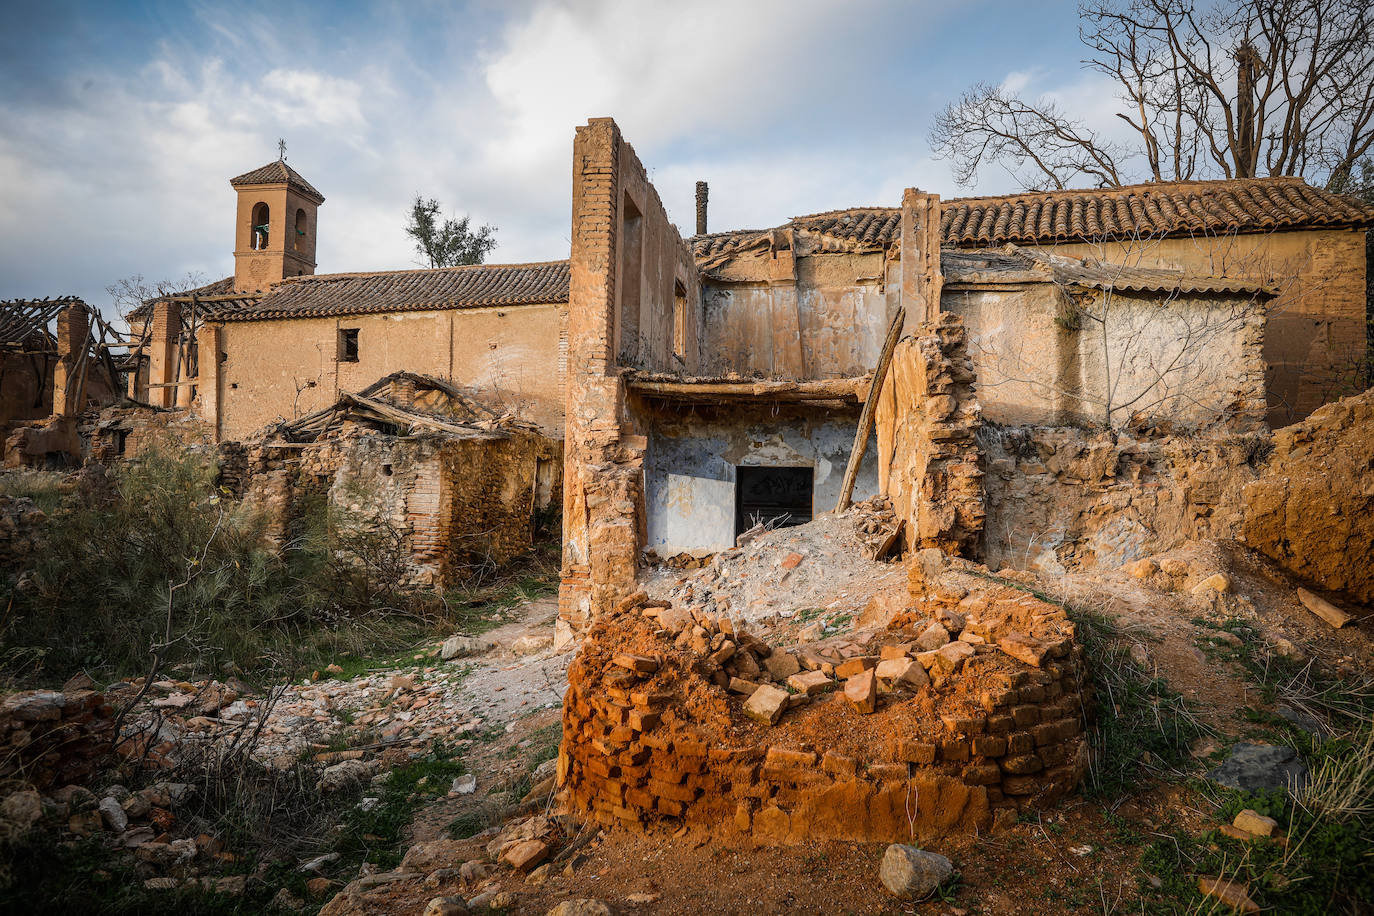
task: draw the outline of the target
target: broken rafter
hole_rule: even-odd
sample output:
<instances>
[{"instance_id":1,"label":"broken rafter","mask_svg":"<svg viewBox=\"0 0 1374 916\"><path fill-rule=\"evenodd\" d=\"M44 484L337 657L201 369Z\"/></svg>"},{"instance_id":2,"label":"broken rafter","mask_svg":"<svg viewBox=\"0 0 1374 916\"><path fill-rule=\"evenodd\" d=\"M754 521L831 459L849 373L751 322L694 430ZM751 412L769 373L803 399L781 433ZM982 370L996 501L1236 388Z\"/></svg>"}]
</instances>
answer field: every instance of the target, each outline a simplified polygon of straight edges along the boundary
<instances>
[{"instance_id":1,"label":"broken rafter","mask_svg":"<svg viewBox=\"0 0 1374 916\"><path fill-rule=\"evenodd\" d=\"M630 390L645 397L696 403L763 400L780 401L838 401L856 404L866 399L870 377L801 381L757 380L714 380L670 379L639 376L629 378L627 385Z\"/></svg>"}]
</instances>

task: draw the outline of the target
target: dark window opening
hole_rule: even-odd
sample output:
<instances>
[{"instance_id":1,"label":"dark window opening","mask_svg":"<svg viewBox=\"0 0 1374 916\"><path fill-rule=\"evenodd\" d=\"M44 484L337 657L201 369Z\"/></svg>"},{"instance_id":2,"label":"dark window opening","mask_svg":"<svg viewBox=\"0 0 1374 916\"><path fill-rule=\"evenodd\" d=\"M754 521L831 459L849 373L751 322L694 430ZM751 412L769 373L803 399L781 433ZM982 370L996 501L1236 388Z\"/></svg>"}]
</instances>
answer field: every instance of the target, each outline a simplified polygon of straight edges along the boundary
<instances>
[{"instance_id":1,"label":"dark window opening","mask_svg":"<svg viewBox=\"0 0 1374 916\"><path fill-rule=\"evenodd\" d=\"M389 477L393 475L393 468L391 464L383 464L382 469L382 475Z\"/></svg>"},{"instance_id":2,"label":"dark window opening","mask_svg":"<svg viewBox=\"0 0 1374 916\"><path fill-rule=\"evenodd\" d=\"M634 366L640 353L640 338L641 287L643 268L643 216L627 192L623 201L621 231L618 241L621 267L620 288L619 354L621 363Z\"/></svg>"},{"instance_id":3,"label":"dark window opening","mask_svg":"<svg viewBox=\"0 0 1374 916\"><path fill-rule=\"evenodd\" d=\"M114 445L115 449L115 455L123 457L126 453L129 430L125 429L116 429Z\"/></svg>"},{"instance_id":4,"label":"dark window opening","mask_svg":"<svg viewBox=\"0 0 1374 916\"><path fill-rule=\"evenodd\" d=\"M338 329L338 361L343 362L357 362L359 358L359 329Z\"/></svg>"},{"instance_id":5,"label":"dark window opening","mask_svg":"<svg viewBox=\"0 0 1374 916\"><path fill-rule=\"evenodd\" d=\"M804 524L812 519L814 470L810 467L767 467L739 466L736 470L736 505L735 532L737 536L759 524L765 524L771 527L784 527Z\"/></svg>"},{"instance_id":6,"label":"dark window opening","mask_svg":"<svg viewBox=\"0 0 1374 916\"><path fill-rule=\"evenodd\" d=\"M305 209L297 209L295 217L295 228L294 249L297 251L304 251L306 247L307 223L307 217Z\"/></svg>"}]
</instances>

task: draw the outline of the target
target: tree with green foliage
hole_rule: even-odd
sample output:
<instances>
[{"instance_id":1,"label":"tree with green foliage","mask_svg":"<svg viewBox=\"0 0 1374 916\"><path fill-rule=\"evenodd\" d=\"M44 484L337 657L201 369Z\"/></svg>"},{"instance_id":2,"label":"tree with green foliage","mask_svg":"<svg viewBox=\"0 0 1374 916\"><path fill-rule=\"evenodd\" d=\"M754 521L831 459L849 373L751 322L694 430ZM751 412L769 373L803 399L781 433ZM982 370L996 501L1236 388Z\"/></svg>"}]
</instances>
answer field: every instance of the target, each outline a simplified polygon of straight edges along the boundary
<instances>
[{"instance_id":1,"label":"tree with green foliage","mask_svg":"<svg viewBox=\"0 0 1374 916\"><path fill-rule=\"evenodd\" d=\"M496 227L485 225L475 229L470 227L470 217L465 215L460 219L444 217L439 202L434 199L423 199L418 192L412 204L405 232L414 239L417 253L430 268L441 268L481 264L488 253L496 247L495 233Z\"/></svg>"}]
</instances>

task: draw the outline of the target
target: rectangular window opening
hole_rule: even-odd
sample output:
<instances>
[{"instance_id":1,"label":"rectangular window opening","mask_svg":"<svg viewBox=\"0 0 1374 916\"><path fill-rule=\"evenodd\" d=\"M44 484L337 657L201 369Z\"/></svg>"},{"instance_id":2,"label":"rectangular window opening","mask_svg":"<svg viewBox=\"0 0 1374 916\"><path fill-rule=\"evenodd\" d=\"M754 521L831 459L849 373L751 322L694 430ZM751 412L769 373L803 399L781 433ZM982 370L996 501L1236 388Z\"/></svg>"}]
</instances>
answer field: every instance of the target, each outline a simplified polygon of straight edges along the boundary
<instances>
[{"instance_id":1,"label":"rectangular window opening","mask_svg":"<svg viewBox=\"0 0 1374 916\"><path fill-rule=\"evenodd\" d=\"M810 467L775 467L737 466L736 471L736 507L735 532L736 536L762 523L774 528L798 525L812 521L814 469Z\"/></svg>"},{"instance_id":2,"label":"rectangular window opening","mask_svg":"<svg viewBox=\"0 0 1374 916\"><path fill-rule=\"evenodd\" d=\"M359 328L345 329L341 328L338 332L338 352L337 357L339 362L357 362L359 358Z\"/></svg>"}]
</instances>

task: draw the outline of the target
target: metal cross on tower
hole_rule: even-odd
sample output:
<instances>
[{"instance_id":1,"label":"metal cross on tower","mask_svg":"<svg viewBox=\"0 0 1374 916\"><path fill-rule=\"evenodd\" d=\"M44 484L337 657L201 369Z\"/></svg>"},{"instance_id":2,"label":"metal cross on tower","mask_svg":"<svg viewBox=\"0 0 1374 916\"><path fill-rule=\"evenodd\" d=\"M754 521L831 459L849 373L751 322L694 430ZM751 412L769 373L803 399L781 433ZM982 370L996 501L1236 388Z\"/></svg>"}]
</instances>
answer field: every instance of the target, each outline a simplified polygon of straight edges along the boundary
<instances>
[{"instance_id":1,"label":"metal cross on tower","mask_svg":"<svg viewBox=\"0 0 1374 916\"><path fill-rule=\"evenodd\" d=\"M279 150L279 161L285 161L286 142L280 137L277 143Z\"/></svg>"}]
</instances>

